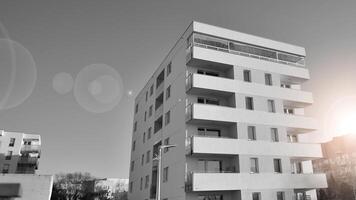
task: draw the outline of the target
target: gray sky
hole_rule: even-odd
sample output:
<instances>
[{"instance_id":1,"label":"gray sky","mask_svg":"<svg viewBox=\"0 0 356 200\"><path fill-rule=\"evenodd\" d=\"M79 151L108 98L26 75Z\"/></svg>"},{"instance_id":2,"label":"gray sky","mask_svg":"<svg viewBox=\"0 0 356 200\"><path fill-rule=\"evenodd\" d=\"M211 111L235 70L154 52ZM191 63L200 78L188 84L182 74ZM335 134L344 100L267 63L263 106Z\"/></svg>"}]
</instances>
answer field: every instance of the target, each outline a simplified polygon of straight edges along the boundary
<instances>
[{"instance_id":1,"label":"gray sky","mask_svg":"<svg viewBox=\"0 0 356 200\"><path fill-rule=\"evenodd\" d=\"M175 42L192 20L198 21L268 38L290 43L305 47L308 55L307 63L312 79L303 87L314 93L315 104L307 109L307 114L323 121L330 106L340 97L356 95L356 54L356 0L298 0L269 0L264 1L248 0L244 1L238 0L215 1L209 0L181 1L159 0L130 0L126 1L118 0L95 1L91 0L50 0L36 1L2 0L0 4L0 20L6 28L11 38L20 43L31 52L37 66L37 81L31 96L22 104L14 108L0 111L0 129L38 134L42 136L42 154L39 167L39 173L50 174L60 172L87 171L97 176L110 177L128 177L134 97L143 86ZM84 67L94 63L101 63L111 66L118 71L123 80L124 95L119 104L111 111L99 114L90 112L79 106L71 92L61 96L53 90L52 79L57 73L66 72L75 77ZM132 96L128 95L129 90L133 92Z\"/></svg>"}]
</instances>

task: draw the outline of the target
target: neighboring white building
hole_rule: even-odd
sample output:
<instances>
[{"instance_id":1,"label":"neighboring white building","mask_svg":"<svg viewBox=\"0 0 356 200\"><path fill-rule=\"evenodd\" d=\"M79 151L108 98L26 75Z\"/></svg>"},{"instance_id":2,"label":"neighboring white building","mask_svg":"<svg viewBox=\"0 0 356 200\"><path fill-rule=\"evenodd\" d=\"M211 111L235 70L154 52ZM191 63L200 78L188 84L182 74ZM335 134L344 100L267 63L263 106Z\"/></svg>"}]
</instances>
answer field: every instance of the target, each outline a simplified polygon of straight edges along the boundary
<instances>
[{"instance_id":1,"label":"neighboring white building","mask_svg":"<svg viewBox=\"0 0 356 200\"><path fill-rule=\"evenodd\" d=\"M197 22L192 22L165 58L136 98L132 144L129 186L129 200L155 199L156 195L157 175L157 161L153 159L157 154L158 147L162 144L176 144L177 147L164 151L162 161L161 198L165 200L205 200L209 199L220 200L268 200L315 199L315 188L323 188L327 187L325 174L313 174L311 160L323 157L320 144L301 143L298 139L299 134L306 134L318 128L316 121L304 115L303 108L313 103L312 93L301 90L301 84L309 79L309 72L305 65L305 49L300 47Z\"/></svg>"},{"instance_id":2,"label":"neighboring white building","mask_svg":"<svg viewBox=\"0 0 356 200\"><path fill-rule=\"evenodd\" d=\"M7 132L0 129L0 199L5 197L8 195L13 195L16 199L33 200L49 200L52 192L53 176L51 175L36 175L35 172L38 168L41 151L41 140L40 135L27 134L14 132ZM11 193L7 192L11 190Z\"/></svg>"}]
</instances>

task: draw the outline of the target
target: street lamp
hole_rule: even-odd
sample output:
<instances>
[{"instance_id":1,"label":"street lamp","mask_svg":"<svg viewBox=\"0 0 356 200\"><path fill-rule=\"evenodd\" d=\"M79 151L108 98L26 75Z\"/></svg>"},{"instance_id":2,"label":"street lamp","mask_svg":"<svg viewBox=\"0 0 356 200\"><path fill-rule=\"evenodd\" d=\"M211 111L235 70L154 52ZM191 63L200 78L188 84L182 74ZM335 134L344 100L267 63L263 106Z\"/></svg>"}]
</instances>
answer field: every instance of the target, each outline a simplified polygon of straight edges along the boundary
<instances>
[{"instance_id":1,"label":"street lamp","mask_svg":"<svg viewBox=\"0 0 356 200\"><path fill-rule=\"evenodd\" d=\"M161 187L160 189L161 177L162 160L162 153L163 149L167 149L172 148L177 146L173 144L174 145L161 145L159 148L159 150L158 155L156 159L158 160L158 175L157 192L157 196L156 194L157 198L155 199L160 200L160 193Z\"/></svg>"}]
</instances>

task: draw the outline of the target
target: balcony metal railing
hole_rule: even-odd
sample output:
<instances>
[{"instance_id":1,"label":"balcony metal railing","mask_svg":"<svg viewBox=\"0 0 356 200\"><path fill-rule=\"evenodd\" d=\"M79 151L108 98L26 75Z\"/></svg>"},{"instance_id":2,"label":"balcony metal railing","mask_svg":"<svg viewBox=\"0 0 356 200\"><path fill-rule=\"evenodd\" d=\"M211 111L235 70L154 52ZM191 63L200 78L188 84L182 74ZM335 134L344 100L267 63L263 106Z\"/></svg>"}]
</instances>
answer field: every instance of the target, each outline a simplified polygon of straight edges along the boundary
<instances>
[{"instance_id":1,"label":"balcony metal railing","mask_svg":"<svg viewBox=\"0 0 356 200\"><path fill-rule=\"evenodd\" d=\"M38 162L38 158L36 157L30 157L22 156L20 157L19 158L18 163L25 164L37 164Z\"/></svg>"},{"instance_id":2,"label":"balcony metal railing","mask_svg":"<svg viewBox=\"0 0 356 200\"><path fill-rule=\"evenodd\" d=\"M188 91L192 88L193 84L193 73L189 73L187 77L186 78L186 91Z\"/></svg>"},{"instance_id":3,"label":"balcony metal railing","mask_svg":"<svg viewBox=\"0 0 356 200\"><path fill-rule=\"evenodd\" d=\"M276 51L255 46L232 41L213 37L195 33L194 33L189 37L194 37L188 39L189 44L187 45L189 50L191 46L203 47L201 48L211 49L224 52L235 54L247 57L250 57L277 63L285 64L298 67L305 67L305 58L300 56L295 55Z\"/></svg>"},{"instance_id":4,"label":"balcony metal railing","mask_svg":"<svg viewBox=\"0 0 356 200\"><path fill-rule=\"evenodd\" d=\"M21 152L40 152L40 147L42 146L38 145L23 145L21 148Z\"/></svg>"}]
</instances>

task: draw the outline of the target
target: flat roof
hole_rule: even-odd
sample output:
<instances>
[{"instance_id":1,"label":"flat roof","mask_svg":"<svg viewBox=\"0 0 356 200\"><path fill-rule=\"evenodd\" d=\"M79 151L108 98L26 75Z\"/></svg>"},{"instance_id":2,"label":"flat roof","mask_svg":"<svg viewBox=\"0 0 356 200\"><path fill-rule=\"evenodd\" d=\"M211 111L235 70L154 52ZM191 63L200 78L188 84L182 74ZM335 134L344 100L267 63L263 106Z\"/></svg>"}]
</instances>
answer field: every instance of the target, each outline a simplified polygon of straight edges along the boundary
<instances>
[{"instance_id":1,"label":"flat roof","mask_svg":"<svg viewBox=\"0 0 356 200\"><path fill-rule=\"evenodd\" d=\"M240 32L207 24L195 21L192 22L193 30L195 32L201 33L205 34L215 36L226 39L240 42L254 45L267 48L290 53L302 56L306 56L305 48L298 46L290 44L269 39Z\"/></svg>"}]
</instances>

